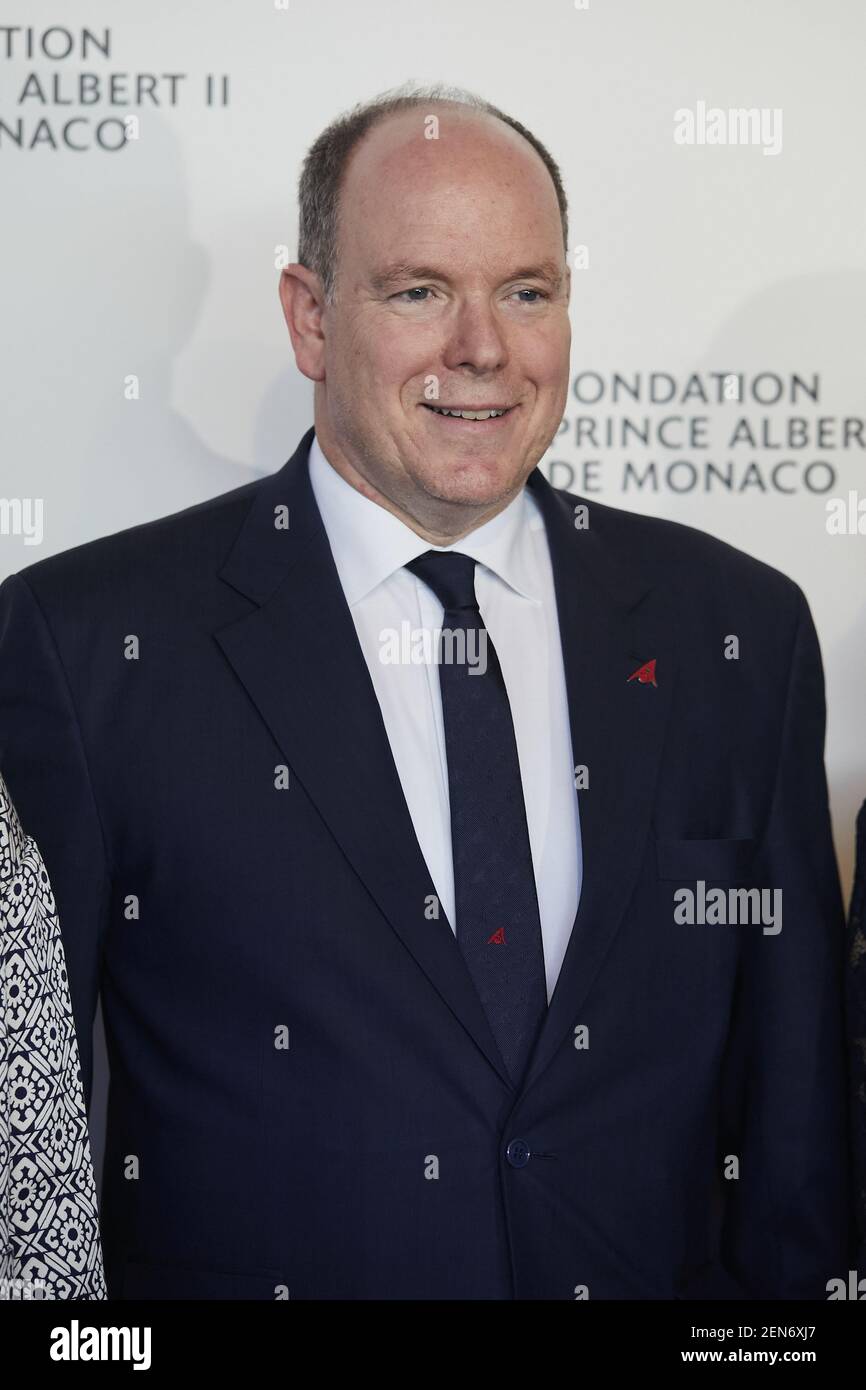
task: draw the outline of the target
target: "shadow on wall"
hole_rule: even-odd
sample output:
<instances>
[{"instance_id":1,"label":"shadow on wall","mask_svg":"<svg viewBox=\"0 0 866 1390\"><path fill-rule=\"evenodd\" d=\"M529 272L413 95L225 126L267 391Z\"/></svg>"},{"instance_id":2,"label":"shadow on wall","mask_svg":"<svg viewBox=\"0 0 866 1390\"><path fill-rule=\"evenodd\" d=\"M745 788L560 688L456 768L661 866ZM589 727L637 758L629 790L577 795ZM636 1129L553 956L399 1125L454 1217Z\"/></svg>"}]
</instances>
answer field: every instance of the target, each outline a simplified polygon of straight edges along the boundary
<instances>
[{"instance_id":1,"label":"shadow on wall","mask_svg":"<svg viewBox=\"0 0 866 1390\"><path fill-rule=\"evenodd\" d=\"M4 158L4 230L8 299L4 320L14 325L0 347L4 378L17 384L7 411L7 437L13 443L4 452L4 495L43 498L45 537L41 546L25 546L18 537L3 538L4 574L84 541L174 512L253 480L261 471L213 450L172 404L172 365L194 333L210 282L207 251L189 236L188 173L176 134L157 111L143 115L141 139L116 153L37 150L8 153ZM126 379L138 377L140 399L125 399Z\"/></svg>"}]
</instances>

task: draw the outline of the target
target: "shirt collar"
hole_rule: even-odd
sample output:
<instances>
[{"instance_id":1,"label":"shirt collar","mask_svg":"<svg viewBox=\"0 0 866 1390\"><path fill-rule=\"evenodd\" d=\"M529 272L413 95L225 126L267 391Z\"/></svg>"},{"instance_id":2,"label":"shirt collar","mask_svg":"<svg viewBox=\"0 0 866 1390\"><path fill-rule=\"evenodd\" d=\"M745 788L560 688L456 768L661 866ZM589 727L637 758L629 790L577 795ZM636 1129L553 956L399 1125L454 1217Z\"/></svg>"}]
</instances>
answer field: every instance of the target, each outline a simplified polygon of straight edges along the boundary
<instances>
[{"instance_id":1,"label":"shirt collar","mask_svg":"<svg viewBox=\"0 0 866 1390\"><path fill-rule=\"evenodd\" d=\"M532 532L545 526L536 502L526 486L501 512L449 547L433 547L391 512L352 487L327 460L314 435L309 454L309 474L313 492L323 520L346 599L350 606L362 599L389 576L429 549L457 550L478 560L523 597L535 602L541 602L539 578L532 562Z\"/></svg>"}]
</instances>

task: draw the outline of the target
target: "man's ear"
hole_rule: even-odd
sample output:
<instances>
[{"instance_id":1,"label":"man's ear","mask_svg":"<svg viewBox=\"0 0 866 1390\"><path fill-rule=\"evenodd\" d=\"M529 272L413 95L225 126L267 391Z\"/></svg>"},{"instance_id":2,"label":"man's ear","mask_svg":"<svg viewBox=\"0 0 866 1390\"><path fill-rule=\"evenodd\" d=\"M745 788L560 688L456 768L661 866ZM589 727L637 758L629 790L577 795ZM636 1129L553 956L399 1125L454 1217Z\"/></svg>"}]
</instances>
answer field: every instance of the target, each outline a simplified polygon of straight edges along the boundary
<instances>
[{"instance_id":1,"label":"man's ear","mask_svg":"<svg viewBox=\"0 0 866 1390\"><path fill-rule=\"evenodd\" d=\"M300 264L292 263L282 270L279 282L279 296L292 344L298 369L312 381L325 380L325 341L322 325L324 297L320 279L316 274Z\"/></svg>"}]
</instances>

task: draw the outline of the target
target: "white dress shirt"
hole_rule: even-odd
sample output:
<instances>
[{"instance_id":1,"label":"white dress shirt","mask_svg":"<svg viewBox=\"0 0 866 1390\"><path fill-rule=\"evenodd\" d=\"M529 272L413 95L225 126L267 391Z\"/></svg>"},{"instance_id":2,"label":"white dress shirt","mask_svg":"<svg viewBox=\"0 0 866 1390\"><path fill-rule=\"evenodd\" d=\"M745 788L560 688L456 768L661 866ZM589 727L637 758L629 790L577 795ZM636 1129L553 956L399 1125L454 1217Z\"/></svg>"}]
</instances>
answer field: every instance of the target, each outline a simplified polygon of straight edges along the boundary
<instances>
[{"instance_id":1,"label":"white dress shirt","mask_svg":"<svg viewBox=\"0 0 866 1390\"><path fill-rule=\"evenodd\" d=\"M447 760L438 669L434 662L385 660L385 634L442 628L443 606L426 584L403 567L429 549L455 549L476 559L476 598L503 673L515 730L543 940L548 1002L553 992L576 914L582 874L581 844L567 698L553 577L544 522L534 498L526 487L497 515L448 548L431 546L389 511L356 490L329 464L314 436L309 457L309 474L343 589L371 677L415 833L443 912L456 932Z\"/></svg>"}]
</instances>

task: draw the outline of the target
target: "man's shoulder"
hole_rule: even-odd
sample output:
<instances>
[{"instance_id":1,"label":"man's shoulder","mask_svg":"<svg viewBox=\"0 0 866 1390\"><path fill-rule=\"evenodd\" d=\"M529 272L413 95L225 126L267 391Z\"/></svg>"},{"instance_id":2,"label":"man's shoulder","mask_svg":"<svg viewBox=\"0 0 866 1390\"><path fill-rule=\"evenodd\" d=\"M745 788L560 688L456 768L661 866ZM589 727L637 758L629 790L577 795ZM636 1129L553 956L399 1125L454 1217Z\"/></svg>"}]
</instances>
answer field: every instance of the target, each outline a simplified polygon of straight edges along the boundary
<instances>
[{"instance_id":1,"label":"man's shoulder","mask_svg":"<svg viewBox=\"0 0 866 1390\"><path fill-rule=\"evenodd\" d=\"M554 491L572 507L586 507L583 525L598 536L612 562L652 583L665 585L670 592L692 602L723 596L729 601L756 602L769 608L797 608L804 598L798 583L781 570L712 533L689 524L621 508L560 489Z\"/></svg>"},{"instance_id":2,"label":"man's shoulder","mask_svg":"<svg viewBox=\"0 0 866 1390\"><path fill-rule=\"evenodd\" d=\"M38 600L46 607L98 600L108 594L132 593L158 582L160 587L181 586L213 573L224 560L260 488L269 480L267 475L173 513L77 545L23 567L14 577L25 582Z\"/></svg>"},{"instance_id":3,"label":"man's shoulder","mask_svg":"<svg viewBox=\"0 0 866 1390\"><path fill-rule=\"evenodd\" d=\"M256 496L274 475L267 475L184 509L84 543L23 567L17 574L46 608L98 600L107 593L131 593L141 589L178 587L211 577L223 564ZM780 570L711 533L691 525L614 506L561 488L551 490L569 509L586 508L582 525L600 540L610 561L653 584L660 583L693 602L720 595L775 607L798 607L804 596L797 583Z\"/></svg>"}]
</instances>

